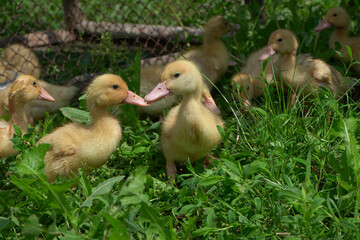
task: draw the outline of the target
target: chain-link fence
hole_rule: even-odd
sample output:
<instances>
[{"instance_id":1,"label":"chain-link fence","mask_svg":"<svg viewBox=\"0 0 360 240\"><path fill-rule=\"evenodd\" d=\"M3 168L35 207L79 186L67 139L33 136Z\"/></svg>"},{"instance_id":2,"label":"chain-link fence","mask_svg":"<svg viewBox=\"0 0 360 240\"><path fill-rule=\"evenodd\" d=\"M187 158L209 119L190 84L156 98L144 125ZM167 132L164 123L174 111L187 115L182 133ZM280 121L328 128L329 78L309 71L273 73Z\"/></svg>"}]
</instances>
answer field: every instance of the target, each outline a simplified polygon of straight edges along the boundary
<instances>
[{"instance_id":1,"label":"chain-link fence","mask_svg":"<svg viewBox=\"0 0 360 240\"><path fill-rule=\"evenodd\" d=\"M149 58L177 53L188 47L189 43L197 44L202 33L202 26L210 16L220 12L226 15L234 14L241 1L206 1L200 0L182 1L178 0L174 1L164 0L157 1L95 0L90 1L82 0L54 0L50 1L42 0L26 0L22 1L7 1L2 8L3 16L0 33L0 47L3 48L13 43L22 43L34 50L40 61L41 69L41 78L54 82L66 80L82 74L106 71L115 67L128 64L133 58L138 47L142 47L142 58ZM167 57L160 59L167 61ZM220 11L226 7L226 11Z\"/></svg>"}]
</instances>

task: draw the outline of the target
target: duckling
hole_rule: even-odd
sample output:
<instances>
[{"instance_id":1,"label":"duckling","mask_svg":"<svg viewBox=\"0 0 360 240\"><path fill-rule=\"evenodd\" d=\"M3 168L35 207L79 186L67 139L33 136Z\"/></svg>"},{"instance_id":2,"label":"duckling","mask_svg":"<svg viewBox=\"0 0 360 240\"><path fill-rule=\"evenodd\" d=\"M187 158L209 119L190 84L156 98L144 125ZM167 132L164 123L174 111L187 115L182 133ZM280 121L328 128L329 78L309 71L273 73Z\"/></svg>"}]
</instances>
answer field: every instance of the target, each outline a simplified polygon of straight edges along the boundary
<instances>
[{"instance_id":1,"label":"duckling","mask_svg":"<svg viewBox=\"0 0 360 240\"><path fill-rule=\"evenodd\" d=\"M149 65L141 69L141 74L140 93L143 94L149 93L161 80L161 75L166 65ZM150 105L152 106L144 107L139 107L138 109L140 113L153 116L158 116L162 114L164 108L169 108L178 103L178 98L176 95L172 95L165 98L155 102ZM217 106L210 93L210 91L206 86L203 91L203 96L202 100L203 104L215 113L220 115L221 111Z\"/></svg>"},{"instance_id":2,"label":"duckling","mask_svg":"<svg viewBox=\"0 0 360 240\"><path fill-rule=\"evenodd\" d=\"M240 102L242 106L249 109L251 107L251 103L250 102L253 97L258 97L262 95L264 91L263 88L263 82L260 80L256 78L251 77L250 75L242 72L239 72L232 77L232 81L231 81L234 93L234 95L238 100L241 100ZM239 91L241 92L238 92L238 87L235 85L239 85ZM255 84L259 83L257 88ZM240 99L239 99L239 95L240 95Z\"/></svg>"},{"instance_id":3,"label":"duckling","mask_svg":"<svg viewBox=\"0 0 360 240\"><path fill-rule=\"evenodd\" d=\"M193 48L183 54L183 56L179 59L187 59L192 61L198 65L201 72L203 74L207 77L203 79L203 80L210 90L212 89L214 84L219 80L220 76L224 74L227 70L230 57L229 58L229 53L225 45L221 40L220 37L230 32L239 29L239 25L227 22L229 21L225 17L217 15L218 16L214 16L208 20L204 27L203 46ZM208 81L209 79L213 84Z\"/></svg>"},{"instance_id":4,"label":"duckling","mask_svg":"<svg viewBox=\"0 0 360 240\"><path fill-rule=\"evenodd\" d=\"M141 71L140 94L146 94L148 93L159 83L161 78L161 74L165 67L165 65L148 65L150 66L143 67L142 66ZM141 114L144 114L152 116L158 116L162 114L163 113L163 109L168 108L169 108L178 102L176 94L168 97L166 99L162 99L159 101L152 103L151 106L143 107L139 107L138 110Z\"/></svg>"},{"instance_id":5,"label":"duckling","mask_svg":"<svg viewBox=\"0 0 360 240\"><path fill-rule=\"evenodd\" d=\"M262 70L263 61L259 61L260 55L265 51L266 47L264 47L249 55L244 66L240 69L239 73L234 74L231 82L235 97L237 98L244 107L249 108L251 105L251 99L259 97L264 94L265 82L272 83L274 76L273 69L277 67L278 57L279 56L275 55L271 57L271 61L266 65L265 74L265 78L263 81ZM239 87L242 91L240 94L240 100L236 84L240 86Z\"/></svg>"},{"instance_id":6,"label":"duckling","mask_svg":"<svg viewBox=\"0 0 360 240\"><path fill-rule=\"evenodd\" d=\"M35 53L30 49L21 44L12 44L5 48L4 49L4 58L0 60L0 90L0 116L6 115L8 113L6 110L9 106L7 95L8 95L14 81L18 75L23 74L33 75L37 79L40 77L41 71L40 63ZM37 120L43 117L44 112L55 112L59 110L59 108L69 105L74 96L79 90L79 88L75 86L66 86L51 84L41 80L37 80L44 89L53 96L57 100L54 102L48 102L36 100L29 102L24 108L30 122Z\"/></svg>"},{"instance_id":7,"label":"duckling","mask_svg":"<svg viewBox=\"0 0 360 240\"><path fill-rule=\"evenodd\" d=\"M315 29L318 32L328 28L334 27L336 29L331 36L329 41L329 45L331 49L335 49L335 42L339 42L341 46L340 52L341 52L346 62L351 61L345 46L349 46L351 48L353 57L355 61L360 61L360 37L349 37L348 34L350 26L351 21L349 16L345 9L341 7L337 6L332 8L327 12L326 16L323 21L319 23ZM352 66L356 72L360 73L360 64L356 64ZM339 59L341 58L338 55L335 56Z\"/></svg>"},{"instance_id":8,"label":"duckling","mask_svg":"<svg viewBox=\"0 0 360 240\"><path fill-rule=\"evenodd\" d=\"M41 87L36 78L32 76L28 75L20 75L16 80L9 92L8 96L9 102L10 115L10 119L7 123L5 120L0 121L0 158L6 157L8 156L15 155L19 152L12 148L13 142L10 140L15 132L13 125L18 126L22 131L22 133L27 133L27 119L25 114L24 109L26 103L35 99L50 101L54 101L54 98L50 95Z\"/></svg>"},{"instance_id":9,"label":"duckling","mask_svg":"<svg viewBox=\"0 0 360 240\"><path fill-rule=\"evenodd\" d=\"M119 76L111 74L105 74L96 77L87 89L87 103L92 120L92 124L88 125L77 123L71 123L56 129L51 133L39 140L38 144L43 143L49 143L51 146L45 156L45 168L48 182L52 182L56 180L57 175L68 178L74 177L80 167L87 173L102 166L109 158L116 148L122 136L122 130L118 120L111 114L107 111L107 107L118 105L125 103L141 106L148 105L142 98L129 90L126 83Z\"/></svg>"},{"instance_id":10,"label":"duckling","mask_svg":"<svg viewBox=\"0 0 360 240\"><path fill-rule=\"evenodd\" d=\"M43 117L44 112L50 112L50 113L58 111L61 107L68 106L75 95L79 89L74 86L64 86L51 84L45 81L38 80L39 84L52 96L57 100L54 102L46 102L38 100L32 101L25 105L25 109L24 110L30 121L39 119ZM0 86L0 116L4 116L8 113L6 109L10 108L9 107L9 100L6 96L9 94L10 90L14 84L15 83L11 82L3 86Z\"/></svg>"},{"instance_id":11,"label":"duckling","mask_svg":"<svg viewBox=\"0 0 360 240\"><path fill-rule=\"evenodd\" d=\"M4 57L2 62L3 68L2 73L9 70L15 71L19 74L26 74L31 75L38 79L40 78L41 70L41 66L39 60L36 55L32 50L21 44L12 44L4 48Z\"/></svg>"},{"instance_id":12,"label":"duckling","mask_svg":"<svg viewBox=\"0 0 360 240\"><path fill-rule=\"evenodd\" d=\"M202 104L202 93L205 86L199 69L193 62L186 60L179 60L168 64L165 68L161 76L161 82L152 92L145 96L145 101L155 101L170 94L183 94L183 101L178 105L170 110L163 122L161 137L161 142L162 150L166 160L166 172L172 183L175 179L176 171L176 162L181 163L185 162L189 156L191 161L198 161L205 156L221 141L221 137L218 131L217 126L225 127L221 118Z\"/></svg>"},{"instance_id":13,"label":"duckling","mask_svg":"<svg viewBox=\"0 0 360 240\"><path fill-rule=\"evenodd\" d=\"M263 53L258 59L262 61L277 53L279 56L279 69L276 69L277 78L280 79L295 92L297 93L301 92L301 96L305 96L314 93L314 91L321 87L327 87L334 95L341 96L349 86L345 83L344 83L342 75L332 67L328 65L323 61L319 59L314 59L311 57L302 57L300 60L296 58L296 54L298 46L298 42L295 35L290 30L284 29L280 29L273 32L270 36L268 45ZM294 94L291 99L291 103L292 105L294 100Z\"/></svg>"}]
</instances>

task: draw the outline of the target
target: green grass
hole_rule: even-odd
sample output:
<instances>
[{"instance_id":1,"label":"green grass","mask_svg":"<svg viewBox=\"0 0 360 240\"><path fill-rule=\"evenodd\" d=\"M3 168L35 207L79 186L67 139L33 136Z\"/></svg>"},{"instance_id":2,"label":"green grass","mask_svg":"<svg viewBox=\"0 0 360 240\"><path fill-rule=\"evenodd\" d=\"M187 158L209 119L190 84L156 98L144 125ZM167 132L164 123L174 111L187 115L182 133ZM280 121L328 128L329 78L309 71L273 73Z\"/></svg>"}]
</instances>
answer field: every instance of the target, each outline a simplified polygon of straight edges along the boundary
<instances>
[{"instance_id":1,"label":"green grass","mask_svg":"<svg viewBox=\"0 0 360 240\"><path fill-rule=\"evenodd\" d=\"M47 116L22 137L20 133L14 139L15 145L21 152L18 156L0 159L0 238L11 239L182 239L360 239L360 199L359 104L348 95L336 101L328 91L321 92L317 98L310 100L310 107L303 101L297 102L292 110L289 106L289 98L279 89L269 87L263 97L254 100L255 107L246 114L239 113L240 105L232 100L230 78L239 69L231 68L217 86L228 102L218 92L214 91L215 100L221 109L226 128L221 133L223 142L210 153L220 159L213 161L209 169L204 169L202 162L179 166L179 174L175 186L170 186L166 180L165 163L159 143L161 125L160 121L145 117L139 118L134 106L126 106L119 118L123 127L123 137L118 147L106 165L87 176L81 173L78 178L71 181L60 179L54 184L47 183L42 160L48 145L35 146L36 141L47 133L69 121L61 112ZM242 30L233 38L224 38L225 42L234 55L244 58L253 51L266 45L268 36L277 26L290 28L296 33L301 44L301 53L309 52L328 61L343 73L353 77L359 81L358 76L341 63L331 60L332 51L328 50L327 43L331 30L321 32L318 47L314 50L315 33L314 28L330 6L341 1L306 1L296 4L292 1L266 1L266 12L269 17L265 25L250 16L257 13L257 4L238 6L228 17L234 22L241 24ZM124 71L117 69L120 54L113 51L112 37L104 36L97 49L92 49L80 65L86 67L92 58L104 64L90 69L107 71L110 67L114 73L123 75L132 90L138 89L138 64L140 53L128 52L131 63L135 58L135 64ZM70 62L65 58L57 60L69 65L79 60L75 50L67 49L74 52ZM86 111L84 99L72 105ZM225 13L225 7L211 10L208 14ZM354 17L360 5L357 1L350 10ZM358 25L351 29L354 34L360 34ZM69 70L62 73L64 79L73 73ZM49 51L47 56L51 59L55 54ZM46 69L46 58L41 60ZM74 76L82 72L81 67ZM195 18L196 23L204 20ZM346 6L347 0L340 3ZM358 24L360 19L353 18ZM77 188L71 187L76 182ZM54 74L59 72L53 68Z\"/></svg>"}]
</instances>

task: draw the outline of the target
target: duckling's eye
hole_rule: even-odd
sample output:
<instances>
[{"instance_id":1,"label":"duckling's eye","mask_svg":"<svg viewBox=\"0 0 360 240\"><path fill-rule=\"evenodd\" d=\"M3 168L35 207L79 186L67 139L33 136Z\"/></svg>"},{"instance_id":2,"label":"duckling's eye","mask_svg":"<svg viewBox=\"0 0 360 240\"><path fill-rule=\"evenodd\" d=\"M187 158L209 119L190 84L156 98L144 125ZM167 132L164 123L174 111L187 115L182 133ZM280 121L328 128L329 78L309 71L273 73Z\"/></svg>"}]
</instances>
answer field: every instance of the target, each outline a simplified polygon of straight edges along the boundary
<instances>
[{"instance_id":1,"label":"duckling's eye","mask_svg":"<svg viewBox=\"0 0 360 240\"><path fill-rule=\"evenodd\" d=\"M119 87L119 85L116 85L116 84L111 87L115 90L117 90Z\"/></svg>"},{"instance_id":2,"label":"duckling's eye","mask_svg":"<svg viewBox=\"0 0 360 240\"><path fill-rule=\"evenodd\" d=\"M248 90L251 88L248 86L247 89Z\"/></svg>"},{"instance_id":3,"label":"duckling's eye","mask_svg":"<svg viewBox=\"0 0 360 240\"><path fill-rule=\"evenodd\" d=\"M226 20L224 23L224 26L227 26L228 24L228 22Z\"/></svg>"},{"instance_id":4,"label":"duckling's eye","mask_svg":"<svg viewBox=\"0 0 360 240\"><path fill-rule=\"evenodd\" d=\"M35 81L31 84L35 87L37 86L37 83Z\"/></svg>"},{"instance_id":5,"label":"duckling's eye","mask_svg":"<svg viewBox=\"0 0 360 240\"><path fill-rule=\"evenodd\" d=\"M178 78L180 75L180 73L178 72L173 75L174 78Z\"/></svg>"},{"instance_id":6,"label":"duckling's eye","mask_svg":"<svg viewBox=\"0 0 360 240\"><path fill-rule=\"evenodd\" d=\"M334 13L333 16L336 17L337 17L337 13Z\"/></svg>"},{"instance_id":7,"label":"duckling's eye","mask_svg":"<svg viewBox=\"0 0 360 240\"><path fill-rule=\"evenodd\" d=\"M278 41L279 42L280 42L284 39L280 38L276 40Z\"/></svg>"}]
</instances>

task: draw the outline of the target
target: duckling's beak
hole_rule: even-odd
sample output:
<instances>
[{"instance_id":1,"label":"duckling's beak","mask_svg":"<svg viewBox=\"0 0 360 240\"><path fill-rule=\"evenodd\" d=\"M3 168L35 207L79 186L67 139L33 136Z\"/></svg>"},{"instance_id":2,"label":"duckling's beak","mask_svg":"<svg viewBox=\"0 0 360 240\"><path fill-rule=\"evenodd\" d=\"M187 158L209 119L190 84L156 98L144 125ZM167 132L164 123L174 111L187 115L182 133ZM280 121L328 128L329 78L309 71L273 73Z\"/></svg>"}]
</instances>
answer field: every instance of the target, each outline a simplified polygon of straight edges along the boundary
<instances>
[{"instance_id":1,"label":"duckling's beak","mask_svg":"<svg viewBox=\"0 0 360 240\"><path fill-rule=\"evenodd\" d=\"M125 90L127 91L127 96L124 101L124 103L125 103L138 106L149 106L151 105L144 101L144 99L133 92L129 90Z\"/></svg>"},{"instance_id":2,"label":"duckling's beak","mask_svg":"<svg viewBox=\"0 0 360 240\"><path fill-rule=\"evenodd\" d=\"M230 28L229 32L224 36L229 37L230 37L236 34L235 33L235 32L240 29L240 25L239 24L231 23L230 24Z\"/></svg>"},{"instance_id":3,"label":"duckling's beak","mask_svg":"<svg viewBox=\"0 0 360 240\"><path fill-rule=\"evenodd\" d=\"M151 103L158 100L162 98L170 95L170 92L166 85L166 81L162 81L149 93L144 97L145 101Z\"/></svg>"},{"instance_id":4,"label":"duckling's beak","mask_svg":"<svg viewBox=\"0 0 360 240\"><path fill-rule=\"evenodd\" d=\"M204 104L207 108L213 112L218 115L222 114L221 113L220 109L218 108L214 100L211 95L207 96L204 96L205 101Z\"/></svg>"},{"instance_id":5,"label":"duckling's beak","mask_svg":"<svg viewBox=\"0 0 360 240\"><path fill-rule=\"evenodd\" d=\"M242 97L242 104L246 109L250 109L251 108L251 104L248 98L246 97Z\"/></svg>"},{"instance_id":6,"label":"duckling's beak","mask_svg":"<svg viewBox=\"0 0 360 240\"><path fill-rule=\"evenodd\" d=\"M259 56L259 61L264 61L272 56L276 53L271 44L269 44L265 49L263 53Z\"/></svg>"},{"instance_id":7,"label":"duckling's beak","mask_svg":"<svg viewBox=\"0 0 360 240\"><path fill-rule=\"evenodd\" d=\"M240 25L239 24L231 23L230 24L230 31L233 32L234 32L240 29Z\"/></svg>"},{"instance_id":8,"label":"duckling's beak","mask_svg":"<svg viewBox=\"0 0 360 240\"><path fill-rule=\"evenodd\" d=\"M322 30L332 27L332 24L328 22L328 19L326 18L316 26L315 30L316 32L320 32Z\"/></svg>"},{"instance_id":9,"label":"duckling's beak","mask_svg":"<svg viewBox=\"0 0 360 240\"><path fill-rule=\"evenodd\" d=\"M40 86L40 95L38 97L39 100L44 100L52 102L56 101L55 100L47 91Z\"/></svg>"}]
</instances>

